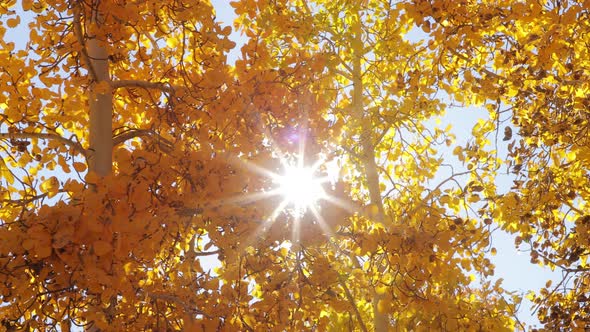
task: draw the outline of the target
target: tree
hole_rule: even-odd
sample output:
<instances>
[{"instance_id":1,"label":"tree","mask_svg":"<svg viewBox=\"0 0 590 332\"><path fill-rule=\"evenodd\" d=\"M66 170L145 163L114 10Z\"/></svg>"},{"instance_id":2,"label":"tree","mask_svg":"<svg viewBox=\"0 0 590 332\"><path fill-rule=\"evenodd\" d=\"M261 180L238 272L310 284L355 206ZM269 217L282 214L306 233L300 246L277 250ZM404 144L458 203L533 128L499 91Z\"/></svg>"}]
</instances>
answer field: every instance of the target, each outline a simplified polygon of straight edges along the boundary
<instances>
[{"instance_id":1,"label":"tree","mask_svg":"<svg viewBox=\"0 0 590 332\"><path fill-rule=\"evenodd\" d=\"M209 4L190 2L140 2L133 4L117 1L48 3L23 1L22 10L37 13L30 25L30 41L25 51L12 52L14 46L3 41L2 64L2 135L4 184L2 217L2 322L6 328L49 328L59 324L65 331L73 324L91 325L103 329L114 323L129 329L173 329L187 325L207 306L217 311L217 297L228 290L219 287L219 281L201 268L197 257L219 253L204 250L200 239L206 234L205 225L222 235L233 222L229 214L200 214L199 202L223 196L223 192L239 190L230 183L238 174L222 161L226 142L220 139L229 128L215 126L227 121L227 115L215 110L224 107L221 99L228 72L224 53L234 45L227 38L231 28L222 28L214 21L213 9ZM16 26L20 19L11 8L15 2L3 2L2 14L8 27ZM48 172L59 166L66 175L58 177ZM212 243L216 237L209 232Z\"/></svg>"},{"instance_id":2,"label":"tree","mask_svg":"<svg viewBox=\"0 0 590 332\"><path fill-rule=\"evenodd\" d=\"M587 289L585 229L585 76L582 38L588 13L578 4L482 4L475 1L301 1L235 1L236 27L248 38L235 65L228 62L226 53L236 45L228 39L232 28L220 26L208 1L21 1L2 1L0 34L0 147L2 183L0 219L0 320L5 329L69 330L73 324L96 330L253 330L510 330L524 327L515 314L520 299L489 278L494 268L489 259L492 226L497 223L533 248L531 258L578 276L566 294L548 290L546 299L537 296L540 318L550 327L583 325ZM325 176L329 163L340 164L339 179L322 187L323 200L294 212L274 180L293 159ZM447 97L463 103L486 103L492 118L477 125L469 146L455 146L449 128L439 128L430 121L445 112ZM511 193L498 193L494 184L501 162L487 137L499 130L502 114L511 114L515 135L507 128L505 140L521 140L510 144L508 160L518 177ZM18 50L4 38L19 23L24 12L33 12L27 49ZM442 153L452 149L465 166L446 167ZM528 22L538 22L536 30L522 31ZM420 26L425 36L408 38ZM555 64L568 54L569 63Z\"/></svg>"},{"instance_id":3,"label":"tree","mask_svg":"<svg viewBox=\"0 0 590 332\"><path fill-rule=\"evenodd\" d=\"M587 60L588 4L584 2L560 1L484 4L469 1L453 3L438 1L417 1L408 7L414 18L438 40L447 40L446 44L437 49L438 67L453 68L445 76L447 92L465 100L485 102L495 123L480 130L477 135L486 136L504 126L504 140L508 141L507 170L515 175L514 184L509 192L490 198L486 215L493 217L505 230L517 234L516 245L530 250L532 263L544 265L563 271L563 280L555 285L550 283L537 294L531 294L540 320L549 329L582 329L588 326L588 258L587 222L588 181L587 112L588 97Z\"/></svg>"},{"instance_id":4,"label":"tree","mask_svg":"<svg viewBox=\"0 0 590 332\"><path fill-rule=\"evenodd\" d=\"M436 155L437 145L451 139L446 131L438 129L431 131L424 125L425 120L443 111L443 105L435 96L438 80L436 74L423 68L433 61L426 45L406 40L402 36L412 28L412 20L404 12L403 7L382 1L317 1L301 3L283 1L253 5L247 1L236 4L236 10L247 35L265 37L250 42L246 49L271 49L270 67L279 67L288 78L304 70L307 79L312 93L327 106L324 110L316 109L340 124L336 150L349 167L346 177L351 180L352 196L368 205L369 212L353 219L344 237L338 237L336 251L345 252L352 246L344 265L353 268L346 280L356 286L356 306L363 309L356 318L361 326L371 324L376 331L384 331L390 325L412 329L428 326L437 329L477 328L485 330L511 326L506 319L512 306L492 291L480 293L469 288L463 269L472 269L486 275L491 273L492 267L483 254L488 243L489 233L485 225L458 212L474 202L484 179L474 176L468 188L452 188L445 185L462 174L451 174L447 180L434 188L425 188L424 183L433 177L443 161ZM343 312L329 313L334 321L342 320ZM397 283L398 278L412 281L408 283ZM327 137L322 142L334 141Z\"/></svg>"}]
</instances>

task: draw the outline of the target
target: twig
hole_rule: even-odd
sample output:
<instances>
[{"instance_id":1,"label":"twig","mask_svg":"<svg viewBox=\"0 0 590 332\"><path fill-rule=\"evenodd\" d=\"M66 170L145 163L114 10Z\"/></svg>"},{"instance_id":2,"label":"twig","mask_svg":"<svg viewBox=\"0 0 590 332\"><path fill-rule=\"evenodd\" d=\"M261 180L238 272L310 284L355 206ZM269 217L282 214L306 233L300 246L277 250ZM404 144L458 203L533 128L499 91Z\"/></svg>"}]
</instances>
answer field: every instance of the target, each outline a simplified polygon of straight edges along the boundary
<instances>
[{"instance_id":1,"label":"twig","mask_svg":"<svg viewBox=\"0 0 590 332\"><path fill-rule=\"evenodd\" d=\"M197 257L202 256L215 255L221 253L221 250L214 250L216 251L204 252L194 252L193 255Z\"/></svg>"},{"instance_id":2,"label":"twig","mask_svg":"<svg viewBox=\"0 0 590 332\"><path fill-rule=\"evenodd\" d=\"M553 289L549 294L544 297L546 301L548 299L549 299L568 278L570 272L566 272L565 275L563 275L562 279ZM532 309L531 307L531 315L534 315L539 308L540 308L544 301L539 301L538 305L537 303Z\"/></svg>"},{"instance_id":3,"label":"twig","mask_svg":"<svg viewBox=\"0 0 590 332\"><path fill-rule=\"evenodd\" d=\"M187 303L181 299L173 295L160 293L148 293L147 295L151 298L157 300L165 300L163 301L173 302L181 305L185 311L185 312L189 312L202 315L208 318L212 318L211 317L202 311L198 309L193 308Z\"/></svg>"},{"instance_id":4,"label":"twig","mask_svg":"<svg viewBox=\"0 0 590 332\"><path fill-rule=\"evenodd\" d=\"M339 277L339 282L341 286L345 290L345 294L353 309L354 313L356 317L359 322L361 329L363 332L367 332L368 331L365 325L361 315L350 291L342 277Z\"/></svg>"},{"instance_id":5,"label":"twig","mask_svg":"<svg viewBox=\"0 0 590 332\"><path fill-rule=\"evenodd\" d=\"M157 141L159 146L163 151L168 152L172 151L174 145L170 141L162 137L156 133L152 130L137 129L133 129L122 133L115 136L113 141L113 145L116 146L123 143L128 140L136 137L140 137L144 136L151 137Z\"/></svg>"},{"instance_id":6,"label":"twig","mask_svg":"<svg viewBox=\"0 0 590 332\"><path fill-rule=\"evenodd\" d=\"M118 80L110 82L112 89L121 88L133 88L156 89L170 94L174 94L176 90L182 89L182 87L172 85L168 83L162 82L154 82L139 80Z\"/></svg>"},{"instance_id":7,"label":"twig","mask_svg":"<svg viewBox=\"0 0 590 332\"><path fill-rule=\"evenodd\" d=\"M70 146L70 147L87 158L88 150L84 149L80 143L71 140L61 136L55 134L43 133L30 133L22 132L20 133L0 133L0 139L30 139L34 138L41 139L52 139L57 140L66 145Z\"/></svg>"}]
</instances>

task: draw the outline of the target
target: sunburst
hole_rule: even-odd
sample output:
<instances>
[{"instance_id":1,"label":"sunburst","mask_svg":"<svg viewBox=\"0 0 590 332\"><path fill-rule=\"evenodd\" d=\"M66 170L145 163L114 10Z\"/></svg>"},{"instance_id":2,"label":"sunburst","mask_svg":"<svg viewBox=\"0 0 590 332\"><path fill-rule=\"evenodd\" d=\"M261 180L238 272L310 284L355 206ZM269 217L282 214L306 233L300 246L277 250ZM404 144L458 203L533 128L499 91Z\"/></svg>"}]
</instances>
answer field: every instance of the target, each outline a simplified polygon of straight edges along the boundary
<instances>
[{"instance_id":1,"label":"sunburst","mask_svg":"<svg viewBox=\"0 0 590 332\"><path fill-rule=\"evenodd\" d=\"M299 153L289 155L283 154L271 140L270 145L281 164L281 170L271 170L243 160L239 161L247 168L271 180L273 185L270 190L236 197L235 201L242 201L251 203L256 201L279 197L278 202L274 209L262 224L257 233L261 233L270 228L282 214L291 222L292 230L292 243L298 243L301 227L308 227L302 223L311 221L322 229L324 234L329 237L333 234L322 217L323 208L331 208L327 203L339 208L351 211L351 207L340 199L329 194L332 176L328 176L329 167L327 167L325 158L318 157L312 164L305 155L305 137L300 132L298 136L299 146Z\"/></svg>"},{"instance_id":2,"label":"sunburst","mask_svg":"<svg viewBox=\"0 0 590 332\"><path fill-rule=\"evenodd\" d=\"M318 168L322 161L320 160L310 167L305 167L301 161L295 164L284 163L284 169L282 174L272 174L273 181L277 186L277 194L281 196L284 201L278 206L282 206L296 217L300 217L310 210L317 208L321 200L328 198L324 188L328 181L328 177L321 177L317 175Z\"/></svg>"}]
</instances>

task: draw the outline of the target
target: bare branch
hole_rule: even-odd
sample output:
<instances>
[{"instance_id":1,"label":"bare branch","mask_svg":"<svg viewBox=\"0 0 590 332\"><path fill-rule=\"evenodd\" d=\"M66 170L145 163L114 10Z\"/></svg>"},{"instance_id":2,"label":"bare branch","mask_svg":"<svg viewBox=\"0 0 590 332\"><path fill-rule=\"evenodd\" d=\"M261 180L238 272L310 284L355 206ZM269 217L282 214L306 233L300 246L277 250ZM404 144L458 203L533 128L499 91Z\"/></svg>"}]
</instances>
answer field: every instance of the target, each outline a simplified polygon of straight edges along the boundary
<instances>
[{"instance_id":1,"label":"bare branch","mask_svg":"<svg viewBox=\"0 0 590 332\"><path fill-rule=\"evenodd\" d=\"M182 306L185 312L189 312L202 315L209 318L211 317L199 309L193 308L187 303L181 299L176 296L170 294L158 293L148 293L148 296L153 299L158 300L164 300L164 301L176 303Z\"/></svg>"},{"instance_id":2,"label":"bare branch","mask_svg":"<svg viewBox=\"0 0 590 332\"><path fill-rule=\"evenodd\" d=\"M213 255L216 255L221 253L221 250L214 250L216 251L204 252L194 252L193 255L197 257Z\"/></svg>"},{"instance_id":3,"label":"bare branch","mask_svg":"<svg viewBox=\"0 0 590 332\"><path fill-rule=\"evenodd\" d=\"M368 331L366 326L359 311L354 299L352 295L343 278L339 277L339 282L342 288L344 289L347 300L348 300L352 307L355 315L363 332L367 332Z\"/></svg>"},{"instance_id":4,"label":"bare branch","mask_svg":"<svg viewBox=\"0 0 590 332\"><path fill-rule=\"evenodd\" d=\"M48 193L44 193L39 195L33 196L29 198L17 199L0 199L0 203L9 204L19 205L23 206L40 199L42 199L48 196ZM60 192L65 192L61 190L60 190Z\"/></svg>"},{"instance_id":5,"label":"bare branch","mask_svg":"<svg viewBox=\"0 0 590 332\"><path fill-rule=\"evenodd\" d=\"M126 131L114 137L113 145L116 146L123 143L128 140L133 138L140 137L149 137L155 140L164 152L170 152L173 148L173 144L168 140L162 137L158 134L152 130L136 129L131 129L133 130Z\"/></svg>"},{"instance_id":6,"label":"bare branch","mask_svg":"<svg viewBox=\"0 0 590 332\"><path fill-rule=\"evenodd\" d=\"M154 89L163 91L170 94L174 94L176 90L182 89L182 87L172 85L168 83L160 82L153 82L138 80L117 80L111 82L111 86L113 89L122 88L131 88L136 87L134 88Z\"/></svg>"},{"instance_id":7,"label":"bare branch","mask_svg":"<svg viewBox=\"0 0 590 332\"><path fill-rule=\"evenodd\" d=\"M0 139L30 139L34 138L41 139L57 140L71 148L87 158L88 150L84 149L80 143L74 141L61 136L55 134L45 133L29 133L23 132L25 133L0 133Z\"/></svg>"}]
</instances>

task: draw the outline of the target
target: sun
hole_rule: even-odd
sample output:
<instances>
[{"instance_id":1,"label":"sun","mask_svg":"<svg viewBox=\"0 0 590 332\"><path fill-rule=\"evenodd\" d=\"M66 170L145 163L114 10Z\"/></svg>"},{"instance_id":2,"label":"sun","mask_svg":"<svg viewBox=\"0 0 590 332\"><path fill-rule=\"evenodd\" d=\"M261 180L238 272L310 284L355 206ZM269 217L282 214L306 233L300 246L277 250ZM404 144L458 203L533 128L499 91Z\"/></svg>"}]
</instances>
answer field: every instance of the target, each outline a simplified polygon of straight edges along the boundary
<instances>
[{"instance_id":1,"label":"sun","mask_svg":"<svg viewBox=\"0 0 590 332\"><path fill-rule=\"evenodd\" d=\"M243 204L250 204L260 201L268 200L275 207L270 211L265 212L256 231L257 236L252 236L251 241L255 241L258 235L272 230L275 222L280 221L284 222L287 228L282 229L280 224L277 229L292 231L290 244L300 243L303 237L308 238L313 235L322 235L329 239L333 234L333 225L337 224L340 217L336 211L346 211L350 214L354 213L354 208L346 198L339 182L340 171L338 160L332 155L327 155L306 145L305 127L297 133L293 133L289 139L298 143L300 151L296 152L291 148L286 152L279 148L279 144L269 137L267 143L272 152L269 157L273 160L264 167L257 163L239 157L231 158L237 165L261 176L265 185L264 189L245 192L215 204L221 205L238 203ZM331 218L326 221L325 216Z\"/></svg>"},{"instance_id":2,"label":"sun","mask_svg":"<svg viewBox=\"0 0 590 332\"><path fill-rule=\"evenodd\" d=\"M302 216L308 210L316 207L319 201L326 198L326 194L323 188L326 180L316 176L316 167L305 167L301 165L286 165L284 174L275 176L275 181L278 186L278 194L282 196L284 200L283 204L286 208L291 207L293 215Z\"/></svg>"}]
</instances>

